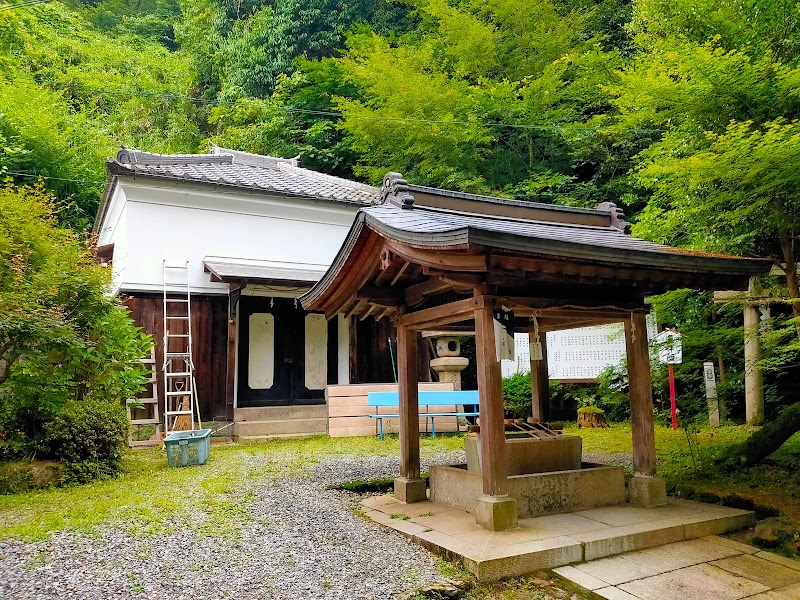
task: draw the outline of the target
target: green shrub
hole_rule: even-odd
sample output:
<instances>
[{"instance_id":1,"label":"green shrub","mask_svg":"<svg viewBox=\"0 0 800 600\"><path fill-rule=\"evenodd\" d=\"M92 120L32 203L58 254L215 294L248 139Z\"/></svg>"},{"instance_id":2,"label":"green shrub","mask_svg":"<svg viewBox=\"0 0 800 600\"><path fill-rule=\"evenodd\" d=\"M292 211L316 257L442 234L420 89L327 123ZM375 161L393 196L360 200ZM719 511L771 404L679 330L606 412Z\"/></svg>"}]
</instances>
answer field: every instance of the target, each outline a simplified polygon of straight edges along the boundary
<instances>
[{"instance_id":1,"label":"green shrub","mask_svg":"<svg viewBox=\"0 0 800 600\"><path fill-rule=\"evenodd\" d=\"M524 419L532 415L531 377L529 373L517 373L503 379L502 383L504 406L506 412L515 418L520 418Z\"/></svg>"},{"instance_id":2,"label":"green shrub","mask_svg":"<svg viewBox=\"0 0 800 600\"><path fill-rule=\"evenodd\" d=\"M90 399L83 401L71 401L65 404L55 418L46 425L47 441L52 455L58 456L65 465L61 483L84 483L97 478L113 476L119 471L122 454L126 445L129 424L124 410L119 403Z\"/></svg>"}]
</instances>

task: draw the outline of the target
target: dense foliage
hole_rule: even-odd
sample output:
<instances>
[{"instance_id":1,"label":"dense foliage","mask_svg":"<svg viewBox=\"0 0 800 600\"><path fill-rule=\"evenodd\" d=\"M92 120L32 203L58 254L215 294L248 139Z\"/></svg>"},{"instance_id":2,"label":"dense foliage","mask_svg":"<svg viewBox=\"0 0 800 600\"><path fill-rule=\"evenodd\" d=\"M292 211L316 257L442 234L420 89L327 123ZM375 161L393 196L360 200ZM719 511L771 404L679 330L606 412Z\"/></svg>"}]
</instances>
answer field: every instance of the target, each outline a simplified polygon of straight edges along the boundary
<instances>
[{"instance_id":1,"label":"dense foliage","mask_svg":"<svg viewBox=\"0 0 800 600\"><path fill-rule=\"evenodd\" d=\"M772 305L773 326L763 334L771 415L777 414L795 392L799 351L800 288L797 279L800 94L800 3L794 0L724 2L720 0L355 0L351 2L280 0L71 0L0 10L0 168L21 184L40 174L60 202L59 219L79 229L90 223L103 185L103 160L121 144L158 152L203 152L208 141L248 151L300 158L303 166L375 183L389 170L400 171L412 182L531 200L589 206L608 200L624 205L638 236L694 249L773 258L779 274L761 283L786 302ZM660 322L678 327L684 334L686 360L677 373L686 414L702 414L701 362L715 361L731 416L742 416L741 306L716 306L708 295L680 290L653 302ZM663 399L663 373L656 372L657 399Z\"/></svg>"},{"instance_id":2,"label":"dense foliage","mask_svg":"<svg viewBox=\"0 0 800 600\"><path fill-rule=\"evenodd\" d=\"M74 232L57 227L51 200L40 188L6 186L0 189L0 459L36 455L75 460L97 459L75 453L63 454L66 423L70 423L77 405L96 407L108 405L107 413L124 414L122 402L136 393L144 382L143 368L138 361L149 351L150 340L135 327L124 309L108 294L109 270L95 264L89 251ZM48 424L55 420L63 424L50 430L51 436L47 435ZM84 432L88 437L104 430L94 426L95 432Z\"/></svg>"}]
</instances>

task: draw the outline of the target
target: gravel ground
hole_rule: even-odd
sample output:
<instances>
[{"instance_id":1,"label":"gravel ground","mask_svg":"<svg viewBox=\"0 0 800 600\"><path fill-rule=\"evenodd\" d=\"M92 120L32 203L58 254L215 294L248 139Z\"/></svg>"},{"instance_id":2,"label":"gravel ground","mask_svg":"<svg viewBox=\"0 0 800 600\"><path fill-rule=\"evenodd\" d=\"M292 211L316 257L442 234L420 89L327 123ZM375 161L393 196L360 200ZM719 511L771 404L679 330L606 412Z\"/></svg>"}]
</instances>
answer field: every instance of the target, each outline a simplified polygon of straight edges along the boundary
<instances>
[{"instance_id":1,"label":"gravel ground","mask_svg":"<svg viewBox=\"0 0 800 600\"><path fill-rule=\"evenodd\" d=\"M394 476L399 470L398 457L359 457L345 456L296 470L284 469L274 480L242 482L243 491L250 491L247 517L237 536L225 534L200 537L184 528L158 537L130 535L125 529L106 526L92 535L61 532L46 542L32 543L0 539L0 600L120 598L186 600L226 598L247 599L383 599L441 578L429 553L404 538L354 514L360 496L326 487L349 480ZM465 461L463 452L437 456L423 464ZM252 456L246 460L269 461L269 456Z\"/></svg>"}]
</instances>

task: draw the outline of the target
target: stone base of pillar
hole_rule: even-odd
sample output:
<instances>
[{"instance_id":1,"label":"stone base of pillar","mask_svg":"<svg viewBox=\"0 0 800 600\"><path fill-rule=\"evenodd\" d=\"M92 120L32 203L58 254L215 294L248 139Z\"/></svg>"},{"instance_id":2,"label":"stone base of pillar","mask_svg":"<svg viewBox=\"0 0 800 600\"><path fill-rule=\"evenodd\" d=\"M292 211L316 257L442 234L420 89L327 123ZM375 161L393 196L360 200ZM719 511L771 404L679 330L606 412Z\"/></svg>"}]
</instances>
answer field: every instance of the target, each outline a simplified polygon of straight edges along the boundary
<instances>
[{"instance_id":1,"label":"stone base of pillar","mask_svg":"<svg viewBox=\"0 0 800 600\"><path fill-rule=\"evenodd\" d=\"M516 500L507 496L489 496L485 495L478 498L476 505L476 519L477 523L488 530L497 531L506 530L517 526L517 504Z\"/></svg>"},{"instance_id":2,"label":"stone base of pillar","mask_svg":"<svg viewBox=\"0 0 800 600\"><path fill-rule=\"evenodd\" d=\"M667 500L665 480L659 477L647 477L638 475L634 475L630 480L628 484L628 489L629 503L649 508L661 506L665 505Z\"/></svg>"},{"instance_id":3,"label":"stone base of pillar","mask_svg":"<svg viewBox=\"0 0 800 600\"><path fill-rule=\"evenodd\" d=\"M394 481L394 494L397 499L404 503L413 503L427 500L426 491L426 482L422 479L411 479L403 477L397 477Z\"/></svg>"}]
</instances>

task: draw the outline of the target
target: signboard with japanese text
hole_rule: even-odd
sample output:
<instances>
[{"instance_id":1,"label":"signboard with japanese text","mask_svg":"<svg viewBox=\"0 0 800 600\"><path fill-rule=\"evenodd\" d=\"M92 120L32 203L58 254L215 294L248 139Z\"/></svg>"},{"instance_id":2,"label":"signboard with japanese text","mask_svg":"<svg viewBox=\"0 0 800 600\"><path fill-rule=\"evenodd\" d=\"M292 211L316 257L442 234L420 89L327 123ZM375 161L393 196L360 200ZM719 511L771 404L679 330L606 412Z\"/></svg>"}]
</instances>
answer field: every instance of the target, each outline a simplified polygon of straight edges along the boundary
<instances>
[{"instance_id":1,"label":"signboard with japanese text","mask_svg":"<svg viewBox=\"0 0 800 600\"><path fill-rule=\"evenodd\" d=\"M654 340L656 349L658 354L658 360L663 364L680 364L682 361L682 353L681 334L668 328L655 336Z\"/></svg>"}]
</instances>

